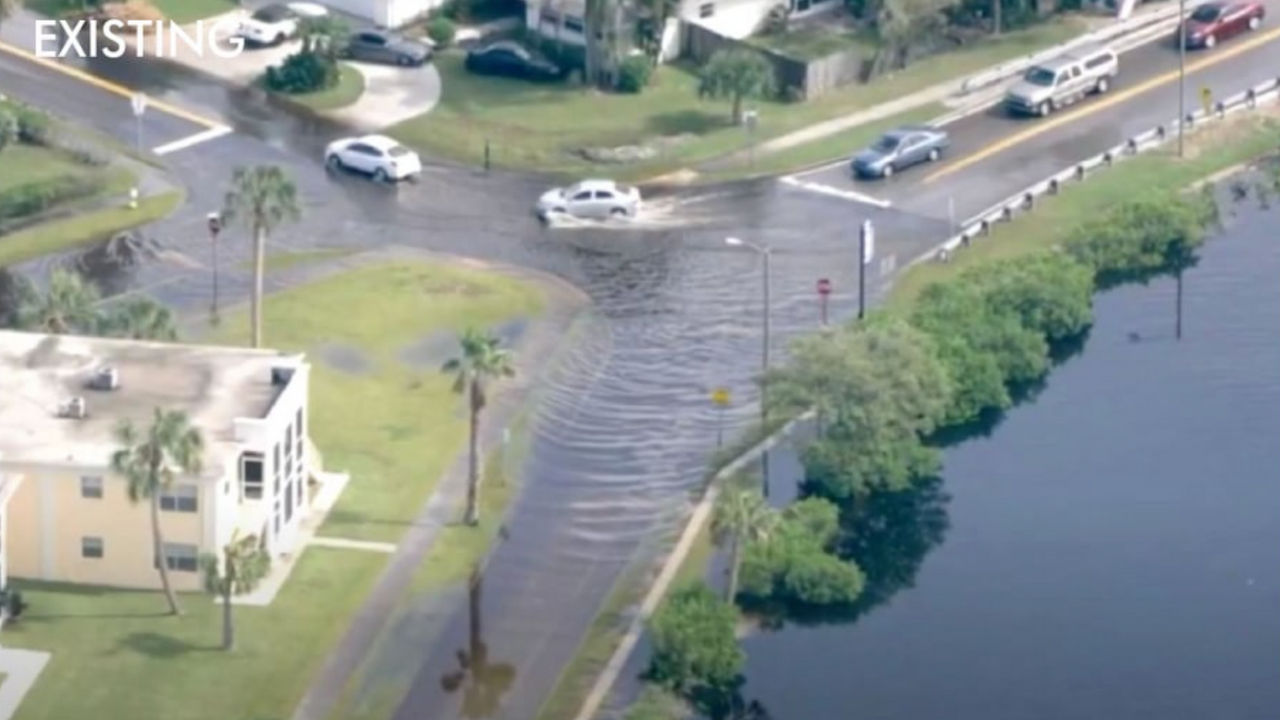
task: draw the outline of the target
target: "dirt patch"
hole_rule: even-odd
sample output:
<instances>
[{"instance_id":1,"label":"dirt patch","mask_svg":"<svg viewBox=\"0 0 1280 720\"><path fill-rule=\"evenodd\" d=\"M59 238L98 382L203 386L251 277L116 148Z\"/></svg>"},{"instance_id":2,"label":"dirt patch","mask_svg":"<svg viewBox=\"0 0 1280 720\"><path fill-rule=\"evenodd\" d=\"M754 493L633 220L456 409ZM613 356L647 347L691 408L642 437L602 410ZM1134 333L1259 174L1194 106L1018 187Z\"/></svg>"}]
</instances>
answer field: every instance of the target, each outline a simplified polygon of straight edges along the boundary
<instances>
[{"instance_id":1,"label":"dirt patch","mask_svg":"<svg viewBox=\"0 0 1280 720\"><path fill-rule=\"evenodd\" d=\"M348 345L333 343L324 343L315 348L314 353L326 366L343 373L350 375L366 375L372 370L372 364L366 355L358 348Z\"/></svg>"},{"instance_id":2,"label":"dirt patch","mask_svg":"<svg viewBox=\"0 0 1280 720\"><path fill-rule=\"evenodd\" d=\"M1218 121L1212 121L1191 133L1185 139L1185 153L1187 159L1194 159L1206 152L1214 152L1224 144L1231 142L1245 132L1263 125L1280 122L1280 104L1272 104L1252 111L1242 111Z\"/></svg>"}]
</instances>

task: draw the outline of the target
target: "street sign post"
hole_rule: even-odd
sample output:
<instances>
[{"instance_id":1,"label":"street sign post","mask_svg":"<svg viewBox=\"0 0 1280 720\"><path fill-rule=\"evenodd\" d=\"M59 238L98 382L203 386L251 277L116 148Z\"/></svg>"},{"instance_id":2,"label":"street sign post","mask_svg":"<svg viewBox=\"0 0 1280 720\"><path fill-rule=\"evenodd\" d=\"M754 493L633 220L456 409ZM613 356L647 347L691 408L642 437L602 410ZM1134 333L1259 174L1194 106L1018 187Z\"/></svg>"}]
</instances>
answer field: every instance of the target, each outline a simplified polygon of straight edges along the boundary
<instances>
[{"instance_id":1,"label":"street sign post","mask_svg":"<svg viewBox=\"0 0 1280 720\"><path fill-rule=\"evenodd\" d=\"M757 128L759 116L757 109L748 109L743 114L743 122L747 136L748 144L749 166L754 168L755 154L755 132Z\"/></svg>"},{"instance_id":2,"label":"street sign post","mask_svg":"<svg viewBox=\"0 0 1280 720\"><path fill-rule=\"evenodd\" d=\"M832 290L832 286L831 281L827 278L820 278L816 285L818 294L820 299L821 317L821 322L824 327L828 325L828 300Z\"/></svg>"},{"instance_id":3,"label":"street sign post","mask_svg":"<svg viewBox=\"0 0 1280 720\"><path fill-rule=\"evenodd\" d=\"M872 260L874 256L874 227L870 219L865 219L861 225L859 235L859 259L858 276L859 280L858 295L858 320L864 319L865 314L865 268Z\"/></svg>"},{"instance_id":4,"label":"street sign post","mask_svg":"<svg viewBox=\"0 0 1280 720\"><path fill-rule=\"evenodd\" d=\"M731 401L731 393L729 389L724 387L718 387L711 391L711 400L717 409L717 448L723 447L724 414Z\"/></svg>"}]
</instances>

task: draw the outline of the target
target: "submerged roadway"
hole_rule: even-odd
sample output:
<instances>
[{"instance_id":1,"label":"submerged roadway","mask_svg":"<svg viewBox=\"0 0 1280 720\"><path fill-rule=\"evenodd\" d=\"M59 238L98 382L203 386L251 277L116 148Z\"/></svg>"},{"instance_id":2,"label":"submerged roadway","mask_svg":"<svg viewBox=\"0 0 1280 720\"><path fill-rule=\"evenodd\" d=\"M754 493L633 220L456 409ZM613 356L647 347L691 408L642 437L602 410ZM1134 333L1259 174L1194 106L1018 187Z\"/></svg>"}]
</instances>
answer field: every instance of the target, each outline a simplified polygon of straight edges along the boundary
<instances>
[{"instance_id":1,"label":"submerged roadway","mask_svg":"<svg viewBox=\"0 0 1280 720\"><path fill-rule=\"evenodd\" d=\"M280 229L272 243L278 249L408 246L511 263L557 274L587 292L594 310L539 396L522 496L485 573L482 614L489 659L515 666L515 681L490 717L532 720L626 565L673 528L674 513L701 479L715 443L717 418L707 396L711 387L730 386L735 396L730 425L749 422L761 327L761 264L755 254L724 246L724 237L736 236L773 247L774 349L818 326L817 278L833 281L832 314L849 314L857 298L855 229L864 217L877 223L877 256L869 276L877 293L891 272L944 240L950 213L962 220L1069 163L1077 161L1176 115L1176 52L1162 43L1123 56L1122 80L1112 92L1045 121L1014 121L989 112L953 124L954 151L944 163L903 173L891 182L857 190L891 202L883 208L770 180L679 192L653 200L648 218L621 228L544 229L528 211L548 179L431 164L420 183L393 189L324 173L319 152L342 128L285 113L252 94L156 63L123 59L82 68L90 75L77 77L0 49L0 91L51 109L133 144L137 140L127 92L139 89L157 100L141 121L145 147L160 148L225 123L233 132L165 154L164 163L189 194L184 209L146 230L169 249L165 260L97 279L110 294L139 289L184 312L199 313L211 295L204 213L218 208L233 166L278 163L295 178L307 209L301 222ZM465 598L450 597L392 616L368 666L376 680L400 684L407 693L396 720L462 718L461 699L441 689L469 632ZM1280 73L1278 33L1265 29L1192 57L1191 94L1207 83L1220 98ZM230 303L248 295L248 241L230 230L222 243L223 295ZM853 183L838 169L807 174L806 180L848 188ZM0 36L12 43L21 26L6 25ZM51 260L25 266L39 277Z\"/></svg>"}]
</instances>

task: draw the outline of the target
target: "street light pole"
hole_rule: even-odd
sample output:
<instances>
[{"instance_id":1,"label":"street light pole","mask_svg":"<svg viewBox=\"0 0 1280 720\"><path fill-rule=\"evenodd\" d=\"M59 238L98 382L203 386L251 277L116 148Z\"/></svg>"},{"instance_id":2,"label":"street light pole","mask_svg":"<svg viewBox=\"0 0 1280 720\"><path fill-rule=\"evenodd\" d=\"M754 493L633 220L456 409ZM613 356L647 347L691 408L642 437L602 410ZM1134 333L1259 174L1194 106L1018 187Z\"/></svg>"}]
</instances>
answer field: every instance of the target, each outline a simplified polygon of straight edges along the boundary
<instances>
[{"instance_id":1,"label":"street light pole","mask_svg":"<svg viewBox=\"0 0 1280 720\"><path fill-rule=\"evenodd\" d=\"M749 248L763 257L763 294L762 321L760 423L762 430L767 428L768 416L768 381L767 377L770 367L771 323L771 282L772 270L771 266L772 248L741 240L733 237L725 238L726 245ZM769 455L767 449L761 455L762 467L763 495L769 497Z\"/></svg>"},{"instance_id":2,"label":"street light pole","mask_svg":"<svg viewBox=\"0 0 1280 720\"><path fill-rule=\"evenodd\" d=\"M1179 109L1178 132L1178 154L1180 158L1185 157L1185 134L1186 114L1185 99L1186 95L1185 86L1185 68L1187 37L1187 24L1185 0L1179 0L1179 13L1180 17L1179 36L1179 65L1178 86L1179 100L1178 105Z\"/></svg>"},{"instance_id":3,"label":"street light pole","mask_svg":"<svg viewBox=\"0 0 1280 720\"><path fill-rule=\"evenodd\" d=\"M218 240L221 227L221 213L213 212L207 215L207 225L210 236L212 276L212 293L210 311L211 324L215 326L220 323L219 306L219 275L218 252Z\"/></svg>"}]
</instances>

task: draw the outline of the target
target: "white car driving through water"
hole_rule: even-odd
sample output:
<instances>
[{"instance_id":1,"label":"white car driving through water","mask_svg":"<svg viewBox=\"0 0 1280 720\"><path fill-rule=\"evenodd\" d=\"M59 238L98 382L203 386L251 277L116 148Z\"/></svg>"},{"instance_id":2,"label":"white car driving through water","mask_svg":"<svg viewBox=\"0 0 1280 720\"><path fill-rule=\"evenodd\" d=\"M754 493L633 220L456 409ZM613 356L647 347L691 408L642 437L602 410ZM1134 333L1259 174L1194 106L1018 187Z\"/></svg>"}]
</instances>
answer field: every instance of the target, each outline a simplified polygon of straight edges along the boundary
<instances>
[{"instance_id":1,"label":"white car driving through water","mask_svg":"<svg viewBox=\"0 0 1280 720\"><path fill-rule=\"evenodd\" d=\"M418 154L391 138L379 135L370 135L362 137L341 139L329 144L325 152L325 164L331 170L346 170L368 175L381 182L392 182L414 178L422 172L422 166Z\"/></svg>"},{"instance_id":2,"label":"white car driving through water","mask_svg":"<svg viewBox=\"0 0 1280 720\"><path fill-rule=\"evenodd\" d=\"M586 219L627 218L637 216L641 206L641 196L637 187L620 184L610 180L584 180L572 186L552 189L543 194L538 201L536 211L539 217L545 220L558 216L567 216Z\"/></svg>"}]
</instances>

